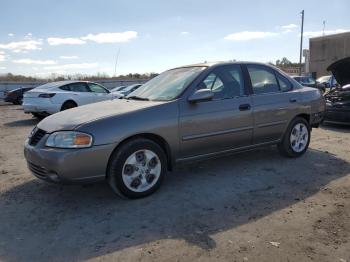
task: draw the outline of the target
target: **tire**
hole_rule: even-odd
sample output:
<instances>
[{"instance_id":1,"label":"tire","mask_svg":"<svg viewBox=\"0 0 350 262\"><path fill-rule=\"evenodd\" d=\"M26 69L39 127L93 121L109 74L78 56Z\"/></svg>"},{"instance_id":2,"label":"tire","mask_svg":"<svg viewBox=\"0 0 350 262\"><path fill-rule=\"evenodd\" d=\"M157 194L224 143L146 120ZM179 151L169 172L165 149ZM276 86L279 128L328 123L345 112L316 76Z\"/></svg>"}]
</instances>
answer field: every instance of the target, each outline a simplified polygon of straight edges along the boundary
<instances>
[{"instance_id":1,"label":"tire","mask_svg":"<svg viewBox=\"0 0 350 262\"><path fill-rule=\"evenodd\" d=\"M160 187L166 172L167 163L166 156L162 148L156 143L151 140L140 138L136 138L125 143L112 154L107 169L107 181L114 192L123 197L132 198L132 199L145 197L155 192Z\"/></svg>"},{"instance_id":2,"label":"tire","mask_svg":"<svg viewBox=\"0 0 350 262\"><path fill-rule=\"evenodd\" d=\"M310 142L311 134L311 128L309 124L305 119L300 117L297 117L292 120L287 129L282 140L278 145L279 152L283 155L287 157L296 158L294 157L299 157L305 153L308 148ZM299 134L298 132L299 129Z\"/></svg>"},{"instance_id":3,"label":"tire","mask_svg":"<svg viewBox=\"0 0 350 262\"><path fill-rule=\"evenodd\" d=\"M40 120L45 118L45 116L41 114L37 113L32 113L32 115L36 118L40 119Z\"/></svg>"},{"instance_id":4,"label":"tire","mask_svg":"<svg viewBox=\"0 0 350 262\"><path fill-rule=\"evenodd\" d=\"M61 110L62 111L76 107L77 107L77 104L75 102L71 101L67 101L62 105Z\"/></svg>"}]
</instances>

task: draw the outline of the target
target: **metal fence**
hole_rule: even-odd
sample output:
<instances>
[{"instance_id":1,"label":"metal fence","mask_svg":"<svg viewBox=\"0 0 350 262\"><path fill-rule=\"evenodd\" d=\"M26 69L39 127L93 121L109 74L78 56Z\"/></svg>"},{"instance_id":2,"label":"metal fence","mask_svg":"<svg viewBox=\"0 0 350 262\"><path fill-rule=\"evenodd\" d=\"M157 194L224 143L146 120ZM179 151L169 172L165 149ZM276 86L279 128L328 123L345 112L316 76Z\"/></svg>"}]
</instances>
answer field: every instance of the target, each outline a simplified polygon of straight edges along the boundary
<instances>
[{"instance_id":1,"label":"metal fence","mask_svg":"<svg viewBox=\"0 0 350 262\"><path fill-rule=\"evenodd\" d=\"M4 99L4 93L5 91L9 91L22 87L36 87L44 84L47 82L0 82L0 99ZM93 81L100 84L104 86L109 89L120 86L126 86L139 83L144 83L148 80L100 80Z\"/></svg>"}]
</instances>

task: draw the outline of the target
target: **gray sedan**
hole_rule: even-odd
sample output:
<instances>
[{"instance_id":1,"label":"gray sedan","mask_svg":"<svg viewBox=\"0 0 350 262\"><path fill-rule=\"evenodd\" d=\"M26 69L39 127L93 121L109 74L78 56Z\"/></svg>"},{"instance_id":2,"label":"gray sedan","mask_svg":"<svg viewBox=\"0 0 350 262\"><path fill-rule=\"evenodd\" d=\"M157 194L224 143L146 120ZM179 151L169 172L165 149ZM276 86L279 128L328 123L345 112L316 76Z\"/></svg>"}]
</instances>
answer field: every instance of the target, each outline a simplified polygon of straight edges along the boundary
<instances>
[{"instance_id":1,"label":"gray sedan","mask_svg":"<svg viewBox=\"0 0 350 262\"><path fill-rule=\"evenodd\" d=\"M227 63L200 64L171 69L157 76L143 85L125 99L97 103L72 109L52 115L40 122L31 133L25 143L25 155L29 168L34 175L43 180L59 183L77 183L107 180L113 190L120 195L132 198L144 197L158 189L167 171L180 162L191 161L250 149L262 146L275 144L283 155L290 157L298 157L304 154L310 142L311 128L316 127L322 120L325 108L325 102L319 90L302 86L281 71L268 65L256 63L238 63Z\"/></svg>"}]
</instances>

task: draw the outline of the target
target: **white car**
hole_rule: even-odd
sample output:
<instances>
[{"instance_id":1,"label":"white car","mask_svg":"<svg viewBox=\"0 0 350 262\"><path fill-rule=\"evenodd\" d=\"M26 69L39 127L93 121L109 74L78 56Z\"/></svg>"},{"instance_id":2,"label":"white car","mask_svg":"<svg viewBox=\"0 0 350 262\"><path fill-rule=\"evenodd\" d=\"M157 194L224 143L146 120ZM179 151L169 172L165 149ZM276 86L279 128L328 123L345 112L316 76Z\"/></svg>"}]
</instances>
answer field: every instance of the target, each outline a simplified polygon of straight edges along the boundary
<instances>
[{"instance_id":1,"label":"white car","mask_svg":"<svg viewBox=\"0 0 350 262\"><path fill-rule=\"evenodd\" d=\"M32 113L34 116L39 117L52 114L71 108L87 104L108 100L112 100L115 96L108 89L96 83L85 81L60 81L45 84L37 87L25 93L23 99L23 103L22 105L25 113Z\"/></svg>"},{"instance_id":2,"label":"white car","mask_svg":"<svg viewBox=\"0 0 350 262\"><path fill-rule=\"evenodd\" d=\"M132 93L134 91L138 89L141 85L142 84L134 84L129 86L128 86L124 88L114 91L116 89L112 89L111 91L113 94L115 98L119 98L120 99L125 97Z\"/></svg>"}]
</instances>

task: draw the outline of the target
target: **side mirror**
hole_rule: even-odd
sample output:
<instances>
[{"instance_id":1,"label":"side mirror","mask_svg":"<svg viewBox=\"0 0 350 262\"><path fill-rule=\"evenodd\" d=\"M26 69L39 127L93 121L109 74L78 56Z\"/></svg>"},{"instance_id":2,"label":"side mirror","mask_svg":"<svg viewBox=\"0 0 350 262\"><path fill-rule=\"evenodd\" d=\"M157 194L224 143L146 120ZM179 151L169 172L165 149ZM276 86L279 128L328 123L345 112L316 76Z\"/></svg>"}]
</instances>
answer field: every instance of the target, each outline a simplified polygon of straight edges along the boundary
<instances>
[{"instance_id":1,"label":"side mirror","mask_svg":"<svg viewBox=\"0 0 350 262\"><path fill-rule=\"evenodd\" d=\"M214 97L214 93L209 89L200 89L196 91L188 98L188 100L190 103L194 103L204 101L210 101Z\"/></svg>"}]
</instances>

